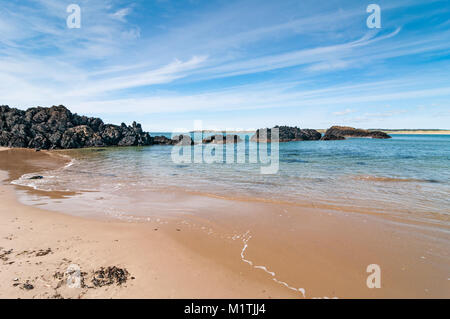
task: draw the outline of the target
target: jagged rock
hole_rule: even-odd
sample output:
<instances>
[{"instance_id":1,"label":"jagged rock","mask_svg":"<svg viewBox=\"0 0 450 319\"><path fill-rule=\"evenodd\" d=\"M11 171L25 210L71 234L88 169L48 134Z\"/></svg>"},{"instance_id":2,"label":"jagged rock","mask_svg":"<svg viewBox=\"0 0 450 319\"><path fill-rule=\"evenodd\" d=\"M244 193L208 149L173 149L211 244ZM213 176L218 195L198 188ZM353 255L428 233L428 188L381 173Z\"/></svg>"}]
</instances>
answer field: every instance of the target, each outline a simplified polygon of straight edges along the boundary
<instances>
[{"instance_id":1,"label":"jagged rock","mask_svg":"<svg viewBox=\"0 0 450 319\"><path fill-rule=\"evenodd\" d=\"M127 135L121 139L118 144L120 146L136 146L137 144L137 140L136 136L131 135Z\"/></svg>"},{"instance_id":2,"label":"jagged rock","mask_svg":"<svg viewBox=\"0 0 450 319\"><path fill-rule=\"evenodd\" d=\"M216 144L235 144L240 142L243 140L237 135L223 135L217 134L215 135L209 136L209 137L202 140L203 144L211 144L209 143Z\"/></svg>"},{"instance_id":3,"label":"jagged rock","mask_svg":"<svg viewBox=\"0 0 450 319\"><path fill-rule=\"evenodd\" d=\"M35 123L42 123L47 121L49 117L48 113L43 110L41 110L33 116L32 121Z\"/></svg>"},{"instance_id":4,"label":"jagged rock","mask_svg":"<svg viewBox=\"0 0 450 319\"><path fill-rule=\"evenodd\" d=\"M92 118L71 113L66 107L60 105L49 108L41 107L30 108L25 111L20 110L6 106L0 106L0 146L13 147L25 147L39 149L59 149L91 147L116 146L132 146L151 145L153 141L151 137L147 132L143 132L141 125L135 122L130 126L125 125L123 122L121 126L106 124L99 118Z\"/></svg>"},{"instance_id":5,"label":"jagged rock","mask_svg":"<svg viewBox=\"0 0 450 319\"><path fill-rule=\"evenodd\" d=\"M113 125L108 124L107 126L106 124L101 134L101 136L103 140L106 145L118 145L119 142L122 138L122 132L120 128L120 127Z\"/></svg>"},{"instance_id":6,"label":"jagged rock","mask_svg":"<svg viewBox=\"0 0 450 319\"><path fill-rule=\"evenodd\" d=\"M61 139L61 147L65 149L74 148L90 147L99 146L105 146L99 134L95 133L93 129L86 125L82 125L70 128L65 131Z\"/></svg>"},{"instance_id":7,"label":"jagged rock","mask_svg":"<svg viewBox=\"0 0 450 319\"><path fill-rule=\"evenodd\" d=\"M323 140L345 140L345 137L341 136L333 135L335 134L329 133L331 134L325 135L320 139Z\"/></svg>"},{"instance_id":8,"label":"jagged rock","mask_svg":"<svg viewBox=\"0 0 450 319\"><path fill-rule=\"evenodd\" d=\"M178 135L176 136L175 136L171 139L164 136L156 136L152 138L152 140L153 144L158 145L176 145L180 146L187 145L194 145L194 142L189 135Z\"/></svg>"},{"instance_id":9,"label":"jagged rock","mask_svg":"<svg viewBox=\"0 0 450 319\"><path fill-rule=\"evenodd\" d=\"M177 136L176 136L172 139L173 145L184 146L194 145L194 142L190 136L186 135L179 135Z\"/></svg>"},{"instance_id":10,"label":"jagged rock","mask_svg":"<svg viewBox=\"0 0 450 319\"><path fill-rule=\"evenodd\" d=\"M342 126L334 126L329 128L326 132L322 138L322 140L342 140L348 137L365 137L383 139L388 139L392 137L381 131L372 131L361 129L357 129L352 127Z\"/></svg>"},{"instance_id":11,"label":"jagged rock","mask_svg":"<svg viewBox=\"0 0 450 319\"><path fill-rule=\"evenodd\" d=\"M153 138L153 144L160 145L171 145L173 144L173 140L168 138L164 136L156 136L154 137Z\"/></svg>"},{"instance_id":12,"label":"jagged rock","mask_svg":"<svg viewBox=\"0 0 450 319\"><path fill-rule=\"evenodd\" d=\"M50 147L50 143L47 138L42 135L38 134L40 135L37 135L29 141L28 146L29 148L42 149L47 149Z\"/></svg>"},{"instance_id":13,"label":"jagged rock","mask_svg":"<svg viewBox=\"0 0 450 319\"><path fill-rule=\"evenodd\" d=\"M371 134L372 138L383 139L387 139L392 138L391 136L384 132L380 131L371 131Z\"/></svg>"},{"instance_id":14,"label":"jagged rock","mask_svg":"<svg viewBox=\"0 0 450 319\"><path fill-rule=\"evenodd\" d=\"M281 126L277 126L273 127L279 129L279 142L301 141L318 140L323 136L318 131L311 129L301 129L297 127ZM266 143L271 142L272 136L272 129L268 128L264 129L258 129L255 134L251 138L251 142L257 142Z\"/></svg>"}]
</instances>

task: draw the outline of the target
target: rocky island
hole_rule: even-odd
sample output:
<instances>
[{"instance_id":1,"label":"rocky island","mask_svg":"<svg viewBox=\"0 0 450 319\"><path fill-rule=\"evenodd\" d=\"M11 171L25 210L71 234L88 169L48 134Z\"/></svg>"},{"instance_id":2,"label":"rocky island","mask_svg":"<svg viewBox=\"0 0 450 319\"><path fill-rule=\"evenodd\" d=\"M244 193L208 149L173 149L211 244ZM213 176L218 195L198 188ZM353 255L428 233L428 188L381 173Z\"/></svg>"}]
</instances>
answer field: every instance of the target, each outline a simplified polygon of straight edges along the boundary
<instances>
[{"instance_id":1,"label":"rocky island","mask_svg":"<svg viewBox=\"0 0 450 319\"><path fill-rule=\"evenodd\" d=\"M324 140L343 140L349 137L366 138L388 139L392 137L381 131L372 131L361 129L357 129L352 127L342 126L333 126L327 130L324 135L321 139Z\"/></svg>"},{"instance_id":2,"label":"rocky island","mask_svg":"<svg viewBox=\"0 0 450 319\"><path fill-rule=\"evenodd\" d=\"M301 129L297 127L281 126L276 126L273 128L278 128L279 132L279 142L304 141L316 140L320 140L322 136L318 131L311 129ZM249 139L253 142L267 143L271 142L271 135L272 129L267 128L265 129L258 129L254 135Z\"/></svg>"},{"instance_id":3,"label":"rocky island","mask_svg":"<svg viewBox=\"0 0 450 319\"><path fill-rule=\"evenodd\" d=\"M152 137L152 145L180 145L178 146L194 145L194 142L189 135L178 135L171 139L165 136L158 136Z\"/></svg>"},{"instance_id":4,"label":"rocky island","mask_svg":"<svg viewBox=\"0 0 450 319\"><path fill-rule=\"evenodd\" d=\"M205 144L235 144L243 141L242 140L238 135L224 135L216 134L203 139L202 143Z\"/></svg>"}]
</instances>

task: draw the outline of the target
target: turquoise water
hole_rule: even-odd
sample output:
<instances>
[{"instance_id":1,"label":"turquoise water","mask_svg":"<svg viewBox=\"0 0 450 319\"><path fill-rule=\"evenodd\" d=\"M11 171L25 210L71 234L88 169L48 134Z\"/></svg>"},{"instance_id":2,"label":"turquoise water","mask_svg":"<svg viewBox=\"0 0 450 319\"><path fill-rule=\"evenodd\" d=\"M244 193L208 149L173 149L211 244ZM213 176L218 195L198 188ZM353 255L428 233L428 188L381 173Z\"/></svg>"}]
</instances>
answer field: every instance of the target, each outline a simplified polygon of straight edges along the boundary
<instances>
[{"instance_id":1,"label":"turquoise water","mask_svg":"<svg viewBox=\"0 0 450 319\"><path fill-rule=\"evenodd\" d=\"M26 175L15 183L45 190L78 190L101 191L103 199L123 197L128 206L123 212L130 212L130 196L144 198L147 191L167 190L172 188L233 198L250 198L275 201L282 201L308 205L330 205L374 212L399 214L408 218L448 224L450 211L450 135L394 135L390 140L366 139L350 139L343 141L308 141L281 143L279 147L279 169L276 174L264 175L260 172L261 163L175 163L172 159L172 146L160 146L98 149L73 151L68 154L75 159L72 164L63 169L45 173L43 180L29 181ZM133 209L145 211L145 202L133 203ZM256 143L248 143L247 153L256 147ZM116 204L103 206L121 210Z\"/></svg>"}]
</instances>

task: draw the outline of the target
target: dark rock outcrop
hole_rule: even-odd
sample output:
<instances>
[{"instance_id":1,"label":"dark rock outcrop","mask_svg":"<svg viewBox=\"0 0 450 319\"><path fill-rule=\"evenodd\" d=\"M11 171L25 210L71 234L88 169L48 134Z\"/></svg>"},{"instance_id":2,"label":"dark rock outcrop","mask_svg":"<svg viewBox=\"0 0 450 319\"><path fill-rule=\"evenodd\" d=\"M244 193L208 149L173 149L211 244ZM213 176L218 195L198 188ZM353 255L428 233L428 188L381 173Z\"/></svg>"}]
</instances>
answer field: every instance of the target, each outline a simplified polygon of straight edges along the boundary
<instances>
[{"instance_id":1,"label":"dark rock outcrop","mask_svg":"<svg viewBox=\"0 0 450 319\"><path fill-rule=\"evenodd\" d=\"M45 178L42 176L33 176L28 179L30 180L39 180Z\"/></svg>"},{"instance_id":2,"label":"dark rock outcrop","mask_svg":"<svg viewBox=\"0 0 450 319\"><path fill-rule=\"evenodd\" d=\"M193 140L190 136L186 135L180 135L176 136L172 139L173 145L184 146L194 145L194 141Z\"/></svg>"},{"instance_id":3,"label":"dark rock outcrop","mask_svg":"<svg viewBox=\"0 0 450 319\"><path fill-rule=\"evenodd\" d=\"M235 144L240 142L243 140L237 135L224 135L216 134L203 139L203 144Z\"/></svg>"},{"instance_id":4,"label":"dark rock outcrop","mask_svg":"<svg viewBox=\"0 0 450 319\"><path fill-rule=\"evenodd\" d=\"M325 141L328 140L343 140L347 139L343 136L334 135L333 133L328 133L330 134L326 134L320 139Z\"/></svg>"},{"instance_id":5,"label":"dark rock outcrop","mask_svg":"<svg viewBox=\"0 0 450 319\"><path fill-rule=\"evenodd\" d=\"M381 131L372 131L361 129L356 129L352 127L340 126L334 126L329 128L326 132L322 138L322 140L342 140L348 137L357 137L361 138L362 137L369 138L388 139L392 137Z\"/></svg>"},{"instance_id":6,"label":"dark rock outcrop","mask_svg":"<svg viewBox=\"0 0 450 319\"><path fill-rule=\"evenodd\" d=\"M304 141L316 140L320 140L322 135L318 131L311 129L301 129L297 127L281 126L277 126L273 127L279 129L279 142ZM265 129L258 129L254 135L249 139L253 142L259 142L264 143L271 142L272 136L272 129L269 128Z\"/></svg>"},{"instance_id":7,"label":"dark rock outcrop","mask_svg":"<svg viewBox=\"0 0 450 319\"><path fill-rule=\"evenodd\" d=\"M49 108L39 107L29 109L25 111L5 106L0 106L0 146L13 147L18 147L42 149L61 149L91 147L116 146L134 146L151 145L153 141L149 134L143 131L140 124L133 122L132 126L128 126L123 123L119 126L110 124L104 124L102 120L98 118L94 118L73 114L65 107L61 105Z\"/></svg>"},{"instance_id":8,"label":"dark rock outcrop","mask_svg":"<svg viewBox=\"0 0 450 319\"><path fill-rule=\"evenodd\" d=\"M173 140L164 136L156 136L154 137L153 138L153 144L158 145L173 145Z\"/></svg>"},{"instance_id":9,"label":"dark rock outcrop","mask_svg":"<svg viewBox=\"0 0 450 319\"><path fill-rule=\"evenodd\" d=\"M153 137L153 144L158 145L176 145L180 146L185 145L194 145L194 142L189 135L178 135L173 137L173 139L168 138L164 136L157 136Z\"/></svg>"},{"instance_id":10,"label":"dark rock outcrop","mask_svg":"<svg viewBox=\"0 0 450 319\"><path fill-rule=\"evenodd\" d=\"M380 131L372 131L370 132L372 137L372 138L383 139L387 139L392 138L391 136L384 132Z\"/></svg>"}]
</instances>

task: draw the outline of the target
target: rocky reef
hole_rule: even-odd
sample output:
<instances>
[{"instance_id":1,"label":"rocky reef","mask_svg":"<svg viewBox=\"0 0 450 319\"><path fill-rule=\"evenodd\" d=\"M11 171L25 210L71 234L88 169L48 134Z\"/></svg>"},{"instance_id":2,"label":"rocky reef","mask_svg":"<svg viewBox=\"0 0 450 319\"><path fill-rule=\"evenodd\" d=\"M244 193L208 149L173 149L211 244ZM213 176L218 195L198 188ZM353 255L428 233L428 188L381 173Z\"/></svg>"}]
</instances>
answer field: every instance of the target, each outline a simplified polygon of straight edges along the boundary
<instances>
[{"instance_id":1,"label":"rocky reef","mask_svg":"<svg viewBox=\"0 0 450 319\"><path fill-rule=\"evenodd\" d=\"M194 145L194 141L193 140L190 136L186 135L179 135L172 138L172 145L185 146Z\"/></svg>"},{"instance_id":2,"label":"rocky reef","mask_svg":"<svg viewBox=\"0 0 450 319\"><path fill-rule=\"evenodd\" d=\"M383 139L388 139L392 137L381 131L372 131L361 129L357 129L352 127L342 126L333 126L327 130L321 140L343 140L348 137L359 137Z\"/></svg>"},{"instance_id":3,"label":"rocky reef","mask_svg":"<svg viewBox=\"0 0 450 319\"><path fill-rule=\"evenodd\" d=\"M177 135L172 139L168 138L165 136L158 136L152 137L152 141L154 145L177 145L181 146L190 145L194 145L194 142L189 135Z\"/></svg>"},{"instance_id":4,"label":"rocky reef","mask_svg":"<svg viewBox=\"0 0 450 319\"><path fill-rule=\"evenodd\" d=\"M157 136L153 138L153 144L156 145L173 145L174 143L175 142L171 139L164 136Z\"/></svg>"},{"instance_id":5,"label":"rocky reef","mask_svg":"<svg viewBox=\"0 0 450 319\"><path fill-rule=\"evenodd\" d=\"M143 131L140 124L133 122L132 126L128 126L123 123L119 126L110 124L104 124L102 120L98 118L82 116L72 113L65 107L61 105L48 108L42 107L29 108L25 111L5 106L0 106L0 146L13 147L18 147L42 149L61 149L110 146L131 146L150 145L154 142L148 133Z\"/></svg>"},{"instance_id":6,"label":"rocky reef","mask_svg":"<svg viewBox=\"0 0 450 319\"><path fill-rule=\"evenodd\" d=\"M243 140L237 135L224 135L216 134L203 139L202 143L205 144L235 144L240 142Z\"/></svg>"},{"instance_id":7,"label":"rocky reef","mask_svg":"<svg viewBox=\"0 0 450 319\"><path fill-rule=\"evenodd\" d=\"M273 127L279 129L279 142L302 141L320 140L322 136L320 132L312 129L301 129L297 127L281 126L277 126ZM268 128L264 129L258 129L254 135L249 139L253 142L259 142L264 143L271 142L272 136L272 129Z\"/></svg>"},{"instance_id":8,"label":"rocky reef","mask_svg":"<svg viewBox=\"0 0 450 319\"><path fill-rule=\"evenodd\" d=\"M141 125L134 122L129 126L123 123L120 125L106 124L99 118L82 116L71 113L64 105L59 106L30 108L25 111L7 106L0 106L0 146L42 149L67 149L91 147L120 146L174 145L195 145L190 135L178 135L171 139L164 136L152 136L147 132L143 131ZM279 131L279 142L322 140L340 140L350 137L368 137L382 139L391 138L388 134L381 131L372 131L340 126L334 126L328 129L323 137L318 131L311 129L301 129L297 127L281 126L275 126ZM202 144L232 144L242 142L241 138L234 134L227 135L215 134L203 139ZM265 143L271 142L273 128L259 129L255 133L249 141Z\"/></svg>"}]
</instances>

